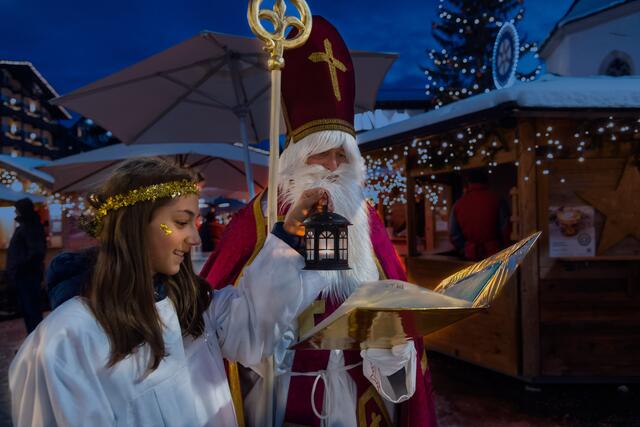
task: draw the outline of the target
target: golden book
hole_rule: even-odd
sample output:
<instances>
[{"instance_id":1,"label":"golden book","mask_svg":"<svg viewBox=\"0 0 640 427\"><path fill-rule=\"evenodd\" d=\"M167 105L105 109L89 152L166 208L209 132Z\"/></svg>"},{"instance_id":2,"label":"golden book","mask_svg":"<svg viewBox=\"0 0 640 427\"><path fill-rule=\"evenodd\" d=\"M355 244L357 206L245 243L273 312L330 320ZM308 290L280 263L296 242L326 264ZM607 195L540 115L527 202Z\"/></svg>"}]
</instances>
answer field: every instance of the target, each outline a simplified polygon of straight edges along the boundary
<instances>
[{"instance_id":1,"label":"golden book","mask_svg":"<svg viewBox=\"0 0 640 427\"><path fill-rule=\"evenodd\" d=\"M487 310L508 282L540 236L537 232L494 255L461 270L443 280L432 290L410 283L396 280L365 282L329 316L308 331L301 332L300 340L291 348L341 349L389 348L415 338L424 336L480 312Z\"/></svg>"}]
</instances>

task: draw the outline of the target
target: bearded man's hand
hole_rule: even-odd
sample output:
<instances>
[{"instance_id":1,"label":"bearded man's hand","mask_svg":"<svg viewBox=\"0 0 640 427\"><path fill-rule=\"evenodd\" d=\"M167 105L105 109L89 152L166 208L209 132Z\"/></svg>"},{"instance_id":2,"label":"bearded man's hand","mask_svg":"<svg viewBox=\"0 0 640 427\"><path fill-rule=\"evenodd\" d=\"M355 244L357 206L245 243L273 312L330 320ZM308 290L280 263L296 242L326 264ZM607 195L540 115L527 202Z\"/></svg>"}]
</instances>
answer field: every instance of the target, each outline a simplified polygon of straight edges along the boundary
<instances>
[{"instance_id":1,"label":"bearded man's hand","mask_svg":"<svg viewBox=\"0 0 640 427\"><path fill-rule=\"evenodd\" d=\"M287 233L299 236L304 236L304 230L303 221L309 216L315 212L320 211L323 206L327 206L328 211L333 212L333 204L328 192L322 188L313 188L304 191L294 205L289 210L287 214L283 225L284 229Z\"/></svg>"}]
</instances>

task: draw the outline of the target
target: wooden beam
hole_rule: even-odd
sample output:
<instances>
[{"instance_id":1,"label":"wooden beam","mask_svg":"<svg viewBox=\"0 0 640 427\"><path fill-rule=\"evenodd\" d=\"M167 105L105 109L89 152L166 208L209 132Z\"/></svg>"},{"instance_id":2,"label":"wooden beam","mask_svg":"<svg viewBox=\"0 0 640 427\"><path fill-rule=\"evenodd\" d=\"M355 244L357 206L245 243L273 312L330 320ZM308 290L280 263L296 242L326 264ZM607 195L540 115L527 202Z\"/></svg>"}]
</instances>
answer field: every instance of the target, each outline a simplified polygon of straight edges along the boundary
<instances>
[{"instance_id":1,"label":"wooden beam","mask_svg":"<svg viewBox=\"0 0 640 427\"><path fill-rule=\"evenodd\" d=\"M538 249L535 245L520 269L520 289L522 356L522 376L526 378L534 378L540 375L540 322L538 278ZM537 211L537 174L535 148L535 122L532 120L520 121L518 128L520 143L518 175L518 198L520 221L520 231L524 237L538 230Z\"/></svg>"},{"instance_id":2,"label":"wooden beam","mask_svg":"<svg viewBox=\"0 0 640 427\"><path fill-rule=\"evenodd\" d=\"M410 176L417 177L428 175L437 175L455 172L452 167L448 167L436 170L434 170L428 167L418 167L412 169L410 172ZM494 161L500 164L514 163L517 159L517 155L514 149L510 151L499 151L496 155ZM461 169L463 170L482 167L486 166L487 162L478 157L473 157L466 165L461 165Z\"/></svg>"},{"instance_id":3,"label":"wooden beam","mask_svg":"<svg viewBox=\"0 0 640 427\"><path fill-rule=\"evenodd\" d=\"M436 239L435 216L435 212L431 208L431 204L429 200L425 197L424 201L425 221L425 251L428 252L433 251L435 247Z\"/></svg>"},{"instance_id":4,"label":"wooden beam","mask_svg":"<svg viewBox=\"0 0 640 427\"><path fill-rule=\"evenodd\" d=\"M407 174L406 189L406 222L407 250L408 256L414 256L418 255L416 229L415 217L416 212L415 193L415 179L410 176L409 163L410 160L408 156L405 159L405 173Z\"/></svg>"}]
</instances>

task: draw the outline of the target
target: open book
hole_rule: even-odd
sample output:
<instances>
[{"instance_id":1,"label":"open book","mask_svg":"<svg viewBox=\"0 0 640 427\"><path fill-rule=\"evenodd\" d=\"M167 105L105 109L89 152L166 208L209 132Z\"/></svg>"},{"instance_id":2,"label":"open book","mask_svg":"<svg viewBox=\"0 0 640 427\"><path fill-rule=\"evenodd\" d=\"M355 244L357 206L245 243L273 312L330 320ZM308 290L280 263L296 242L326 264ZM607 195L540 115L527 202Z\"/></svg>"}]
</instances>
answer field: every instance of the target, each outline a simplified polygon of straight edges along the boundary
<instances>
[{"instance_id":1,"label":"open book","mask_svg":"<svg viewBox=\"0 0 640 427\"><path fill-rule=\"evenodd\" d=\"M433 291L404 281L388 280L363 283L339 308L312 329L303 333L293 348L340 349L388 348L405 342L409 339L426 335L488 308L506 284L541 234L538 232L486 259L470 266L446 278Z\"/></svg>"}]
</instances>

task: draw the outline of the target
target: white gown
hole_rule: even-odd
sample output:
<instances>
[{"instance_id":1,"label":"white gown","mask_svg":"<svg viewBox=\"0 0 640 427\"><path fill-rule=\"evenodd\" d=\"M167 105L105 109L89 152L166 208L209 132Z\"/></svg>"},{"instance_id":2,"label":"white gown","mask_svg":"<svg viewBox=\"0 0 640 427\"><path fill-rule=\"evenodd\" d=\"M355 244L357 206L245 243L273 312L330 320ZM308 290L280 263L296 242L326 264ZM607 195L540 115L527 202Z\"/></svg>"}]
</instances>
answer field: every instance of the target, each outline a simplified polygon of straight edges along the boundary
<instances>
[{"instance_id":1,"label":"white gown","mask_svg":"<svg viewBox=\"0 0 640 427\"><path fill-rule=\"evenodd\" d=\"M215 292L211 305L204 314L205 333L197 339L183 337L173 304L168 297L155 304L164 326L163 338L168 356L163 359L156 370L144 377L149 360L149 349L146 345L111 368L105 367L111 353L108 338L82 298L75 297L52 312L24 342L11 365L9 374L13 422L16 427L59 426L182 426L187 427L210 426L237 426L236 418L222 358L252 365L271 354L283 331L298 314L318 296L325 284L317 272L301 271L304 258L277 237L270 235L264 245L270 249L261 252L246 271L237 288L230 286Z\"/></svg>"},{"instance_id":2,"label":"white gown","mask_svg":"<svg viewBox=\"0 0 640 427\"><path fill-rule=\"evenodd\" d=\"M362 364L346 366L342 350L332 350L327 365L323 370L307 375L311 375L324 382L325 392L323 398L325 411L317 413L323 426L357 427L356 410L358 402L356 385L348 371L352 369L361 369L383 399L388 414L393 421L396 414L396 404L406 401L413 396L416 388L417 355L412 343L403 349L406 353L398 358L389 350L381 350L382 355L374 359L364 356ZM290 322L280 324L283 329L275 345L273 361L268 359L255 364L241 363L252 371L243 380L249 390L243 401L246 423L248 427L280 426L284 423L291 377L300 374L292 372L292 368L295 351L288 348L298 340L298 326L297 317L293 317ZM273 403L274 421L268 422L269 404L265 398L270 392L265 378L272 375L275 377L273 387ZM259 252L259 256L273 250L265 245ZM266 212L266 196L262 201L263 216ZM399 375L392 375L399 368L403 368ZM310 302L299 310L303 312ZM312 396L304 396L310 400Z\"/></svg>"}]
</instances>

